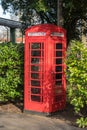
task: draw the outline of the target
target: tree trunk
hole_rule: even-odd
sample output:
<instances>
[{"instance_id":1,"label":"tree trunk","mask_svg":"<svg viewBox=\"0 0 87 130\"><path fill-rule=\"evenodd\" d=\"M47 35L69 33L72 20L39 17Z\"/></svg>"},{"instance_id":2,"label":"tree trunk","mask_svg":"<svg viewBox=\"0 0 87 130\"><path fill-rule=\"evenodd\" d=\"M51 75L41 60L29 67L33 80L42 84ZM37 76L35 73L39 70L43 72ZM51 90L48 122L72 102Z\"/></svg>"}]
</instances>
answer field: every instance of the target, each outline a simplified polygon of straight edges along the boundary
<instances>
[{"instance_id":1,"label":"tree trunk","mask_svg":"<svg viewBox=\"0 0 87 130\"><path fill-rule=\"evenodd\" d=\"M62 8L62 0L57 0L57 25L59 26L63 26L63 21Z\"/></svg>"}]
</instances>

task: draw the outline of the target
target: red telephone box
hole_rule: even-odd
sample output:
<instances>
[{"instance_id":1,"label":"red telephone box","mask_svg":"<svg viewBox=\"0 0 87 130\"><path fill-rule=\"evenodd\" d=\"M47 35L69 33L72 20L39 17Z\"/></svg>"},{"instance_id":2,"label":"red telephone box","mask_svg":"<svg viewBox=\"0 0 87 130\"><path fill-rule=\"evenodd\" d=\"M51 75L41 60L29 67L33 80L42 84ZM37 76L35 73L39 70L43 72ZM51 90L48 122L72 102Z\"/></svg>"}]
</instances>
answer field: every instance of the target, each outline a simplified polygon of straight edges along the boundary
<instances>
[{"instance_id":1,"label":"red telephone box","mask_svg":"<svg viewBox=\"0 0 87 130\"><path fill-rule=\"evenodd\" d=\"M60 110L64 109L66 102L66 79L64 69L65 71L65 63L64 63L66 48L66 33L65 29L62 28L52 24L42 24L40 25L36 25L31 27L26 30L25 37L25 61L24 74L25 72L24 82L25 86L24 87L24 108L25 112L26 110L34 112L49 113L49 114L57 111Z\"/></svg>"}]
</instances>

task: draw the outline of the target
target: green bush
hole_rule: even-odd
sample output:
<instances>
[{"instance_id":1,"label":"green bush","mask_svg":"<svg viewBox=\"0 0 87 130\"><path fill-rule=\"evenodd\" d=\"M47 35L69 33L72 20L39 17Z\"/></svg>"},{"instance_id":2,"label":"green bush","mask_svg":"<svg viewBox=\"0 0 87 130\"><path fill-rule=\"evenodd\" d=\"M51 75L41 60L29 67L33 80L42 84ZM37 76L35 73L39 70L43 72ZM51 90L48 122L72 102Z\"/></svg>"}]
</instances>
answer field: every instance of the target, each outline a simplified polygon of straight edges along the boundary
<instances>
[{"instance_id":1,"label":"green bush","mask_svg":"<svg viewBox=\"0 0 87 130\"><path fill-rule=\"evenodd\" d=\"M66 60L67 68L67 73L68 89L68 96L70 103L74 106L75 112L80 116L79 120L78 118L76 123L80 126L78 127L86 127L87 125L87 47L82 43L78 41L72 41L71 45L68 49L67 54L67 62Z\"/></svg>"},{"instance_id":2,"label":"green bush","mask_svg":"<svg viewBox=\"0 0 87 130\"><path fill-rule=\"evenodd\" d=\"M12 101L18 99L19 99L19 100L23 98L23 65L24 57L23 59L24 53L24 48L23 44L17 44L7 43L4 43L0 44L0 101Z\"/></svg>"}]
</instances>

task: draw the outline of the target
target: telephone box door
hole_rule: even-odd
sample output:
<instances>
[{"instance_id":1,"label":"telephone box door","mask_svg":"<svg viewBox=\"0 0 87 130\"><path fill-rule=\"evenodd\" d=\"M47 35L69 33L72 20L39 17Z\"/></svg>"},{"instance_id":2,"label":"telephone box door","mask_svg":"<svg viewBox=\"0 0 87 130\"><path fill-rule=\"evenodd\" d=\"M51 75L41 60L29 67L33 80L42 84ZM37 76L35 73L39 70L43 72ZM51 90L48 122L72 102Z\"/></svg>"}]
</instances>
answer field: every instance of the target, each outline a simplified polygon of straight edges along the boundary
<instances>
[{"instance_id":1,"label":"telephone box door","mask_svg":"<svg viewBox=\"0 0 87 130\"><path fill-rule=\"evenodd\" d=\"M29 60L28 60L29 62L28 67L29 65L28 69L29 67L28 73L29 77L28 80L29 78L28 83L29 81L28 90L29 88L28 101L27 106L28 110L36 111L40 111L39 112L43 110L43 88L44 72L44 44L43 40L39 40L35 39L34 41L34 38L32 42L32 40L29 40Z\"/></svg>"},{"instance_id":2,"label":"telephone box door","mask_svg":"<svg viewBox=\"0 0 87 130\"><path fill-rule=\"evenodd\" d=\"M66 85L65 70L65 62L64 64L65 60L64 62L65 56L66 46L65 41L58 39L59 40L55 40L53 41L54 45L53 43L54 47L54 57L53 55L54 59L53 57L54 61L53 59L54 77L54 85L53 89L54 95L54 102L53 109L55 112L58 108L58 110L63 108L65 107L66 99ZM57 104L59 105L56 105Z\"/></svg>"}]
</instances>

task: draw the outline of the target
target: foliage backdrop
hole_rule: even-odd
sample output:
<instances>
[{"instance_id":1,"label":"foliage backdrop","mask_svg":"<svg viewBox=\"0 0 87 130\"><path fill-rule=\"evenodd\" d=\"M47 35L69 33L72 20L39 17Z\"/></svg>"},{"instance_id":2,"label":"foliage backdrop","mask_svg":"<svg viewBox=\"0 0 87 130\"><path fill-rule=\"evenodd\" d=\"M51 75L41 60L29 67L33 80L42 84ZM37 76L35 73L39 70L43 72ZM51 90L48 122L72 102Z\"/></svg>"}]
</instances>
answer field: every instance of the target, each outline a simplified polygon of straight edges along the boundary
<instances>
[{"instance_id":1,"label":"foliage backdrop","mask_svg":"<svg viewBox=\"0 0 87 130\"><path fill-rule=\"evenodd\" d=\"M68 97L69 101L74 107L76 114L77 114L81 117L77 120L77 125L78 123L79 127L84 127L86 126L87 128L87 48L85 44L78 41L72 41L70 48L68 48L67 57L67 69L68 69L67 73L68 89Z\"/></svg>"},{"instance_id":2,"label":"foliage backdrop","mask_svg":"<svg viewBox=\"0 0 87 130\"><path fill-rule=\"evenodd\" d=\"M0 45L0 101L12 101L17 99L20 100L23 98L23 65L24 57L23 59L24 55L24 48L23 44L18 44L20 45L16 44L8 43L3 43L1 44Z\"/></svg>"},{"instance_id":3,"label":"foliage backdrop","mask_svg":"<svg viewBox=\"0 0 87 130\"><path fill-rule=\"evenodd\" d=\"M1 4L4 10L4 11L8 11L15 14L20 16L20 20L22 21L24 26L23 27L24 29L29 26L34 25L38 23L50 23L57 24L57 19L58 21L57 14L59 9L58 8L58 4L58 0L6 0L1 0ZM72 39L78 39L82 38L80 37L82 33L86 34L87 32L87 25L85 24L87 21L87 0L59 0L59 1L62 1L61 7L59 7L60 8L62 8L63 27L67 30L67 36L69 42Z\"/></svg>"}]
</instances>

